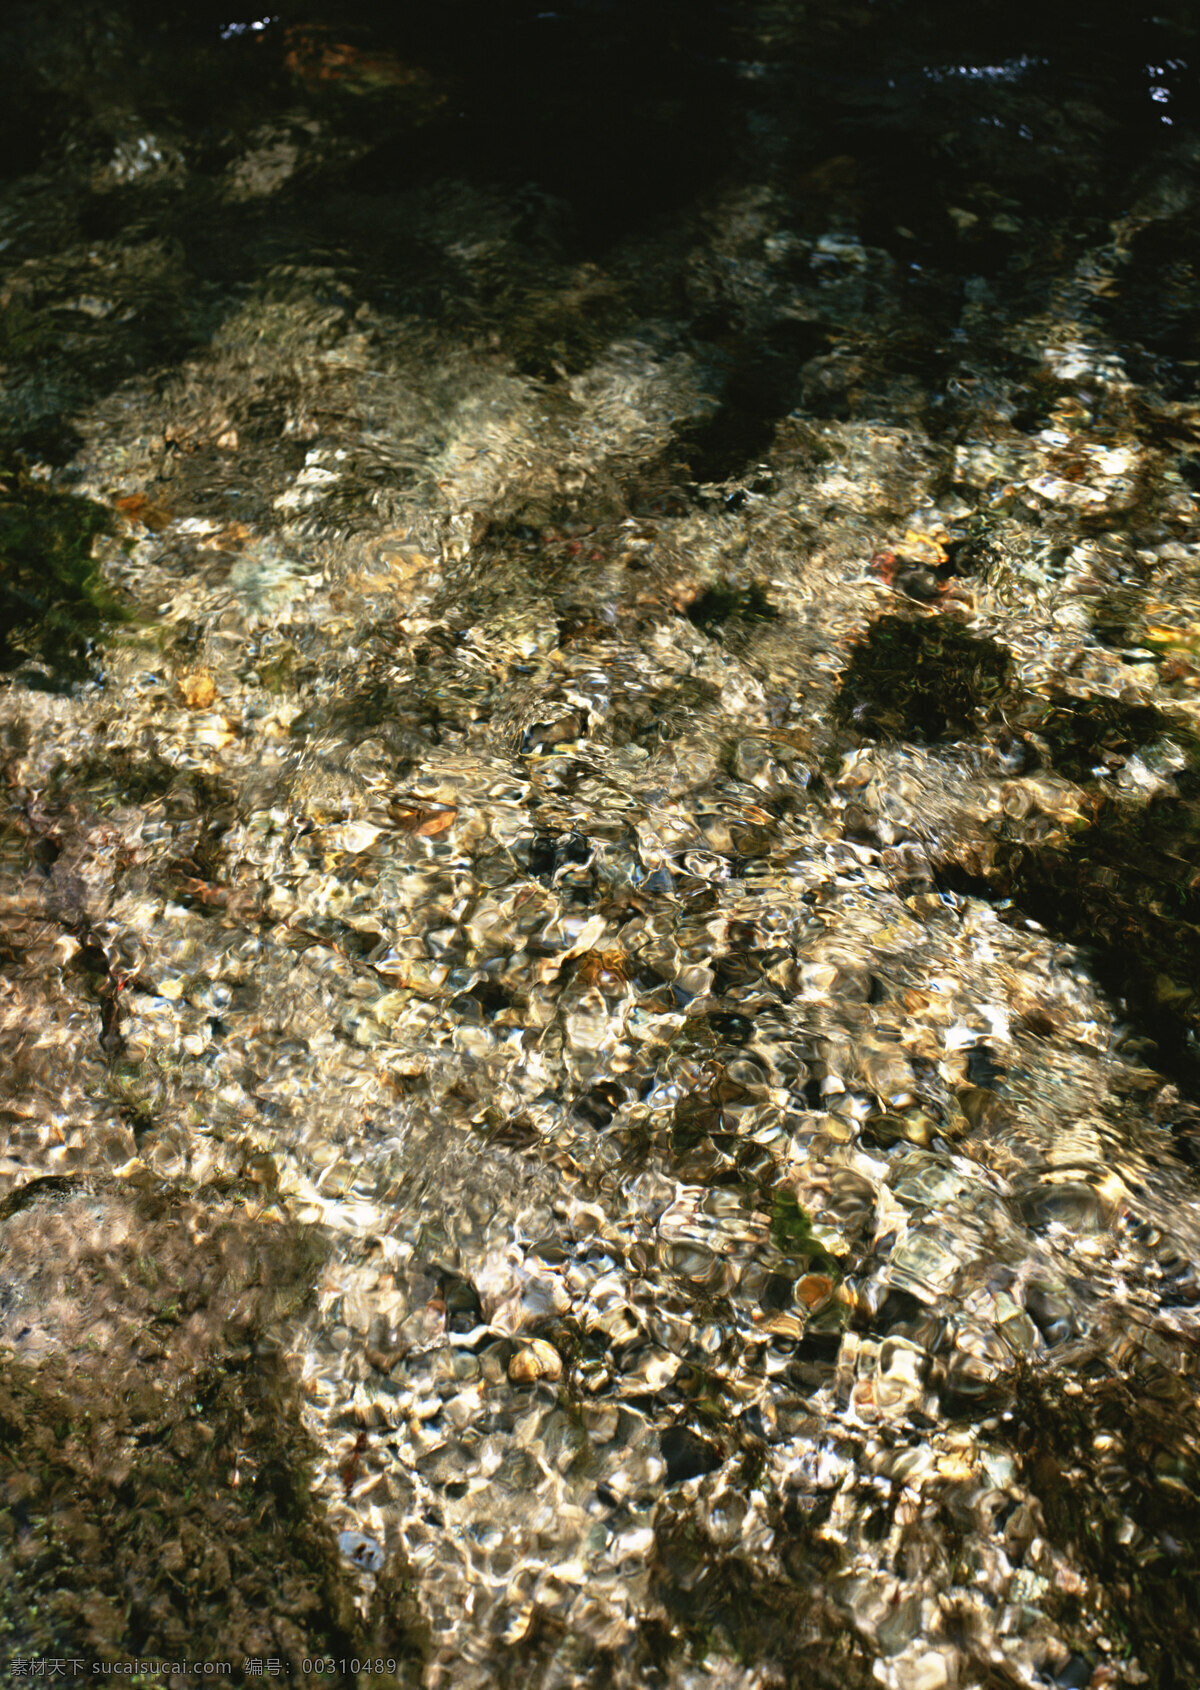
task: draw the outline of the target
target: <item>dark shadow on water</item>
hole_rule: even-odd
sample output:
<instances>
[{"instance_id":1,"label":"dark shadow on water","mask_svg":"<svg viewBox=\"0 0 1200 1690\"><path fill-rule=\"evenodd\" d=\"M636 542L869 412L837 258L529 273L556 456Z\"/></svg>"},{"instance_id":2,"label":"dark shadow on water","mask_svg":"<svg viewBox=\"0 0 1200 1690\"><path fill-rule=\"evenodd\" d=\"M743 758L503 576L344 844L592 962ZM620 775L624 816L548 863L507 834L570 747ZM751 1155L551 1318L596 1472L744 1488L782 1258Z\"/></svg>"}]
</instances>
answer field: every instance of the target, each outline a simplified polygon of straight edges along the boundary
<instances>
[{"instance_id":1,"label":"dark shadow on water","mask_svg":"<svg viewBox=\"0 0 1200 1690\"><path fill-rule=\"evenodd\" d=\"M1111 1599L1119 1633L1113 1640L1118 1655L1133 1654L1155 1690L1189 1690L1200 1653L1200 1561L1196 1549L1200 1512L1200 1423L1196 1411L1195 1380L1148 1363L1122 1379L1096 1365L1079 1391L1055 1376L1022 1374L1012 1414L1005 1415L1003 1437L1017 1456L1022 1478L1038 1496L1049 1542L1066 1547ZM1085 1619L1087 1596L1063 1591L1051 1596L1051 1609L1068 1634ZM1090 1670L1098 1661L1079 1656L1088 1670L1073 1682L1095 1684Z\"/></svg>"},{"instance_id":2,"label":"dark shadow on water","mask_svg":"<svg viewBox=\"0 0 1200 1690\"><path fill-rule=\"evenodd\" d=\"M1052 935L1080 947L1094 976L1149 1047L1151 1063L1194 1096L1200 1089L1200 800L1200 775L1193 768L1175 779L1179 794L1145 804L1102 802L1095 820L1068 843L1051 846L1001 845L987 874L973 873L950 861L938 865L937 882L943 890L1012 902L1003 917L1017 927L1032 919Z\"/></svg>"},{"instance_id":3,"label":"dark shadow on water","mask_svg":"<svg viewBox=\"0 0 1200 1690\"><path fill-rule=\"evenodd\" d=\"M996 708L1009 678L1012 660L995 642L971 633L960 620L948 614L921 620L891 613L877 619L857 646L842 680L837 708L840 719L868 738L911 738L928 742L969 731Z\"/></svg>"}]
</instances>

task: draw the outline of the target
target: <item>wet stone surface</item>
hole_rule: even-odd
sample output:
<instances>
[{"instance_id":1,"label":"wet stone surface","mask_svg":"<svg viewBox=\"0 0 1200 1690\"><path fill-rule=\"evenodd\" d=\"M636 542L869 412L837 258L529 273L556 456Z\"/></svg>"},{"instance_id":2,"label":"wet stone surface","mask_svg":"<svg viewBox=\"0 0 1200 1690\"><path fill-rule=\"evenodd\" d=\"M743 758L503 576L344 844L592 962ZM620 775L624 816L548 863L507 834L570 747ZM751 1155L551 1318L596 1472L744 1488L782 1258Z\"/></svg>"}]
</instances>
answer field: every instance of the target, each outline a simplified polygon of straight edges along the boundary
<instances>
[{"instance_id":1,"label":"wet stone surface","mask_svg":"<svg viewBox=\"0 0 1200 1690\"><path fill-rule=\"evenodd\" d=\"M795 1684L923 1690L1187 1684L1200 1650L1198 891L1200 884L1200 404L1196 391L1194 19L1185 5L1116 26L1063 8L752 5L741 9L289 6L268 18L87 3L6 11L0 469L0 1070L0 1531L14 1576L0 1610L6 1655L379 1657L395 1684L761 1690Z\"/></svg>"}]
</instances>

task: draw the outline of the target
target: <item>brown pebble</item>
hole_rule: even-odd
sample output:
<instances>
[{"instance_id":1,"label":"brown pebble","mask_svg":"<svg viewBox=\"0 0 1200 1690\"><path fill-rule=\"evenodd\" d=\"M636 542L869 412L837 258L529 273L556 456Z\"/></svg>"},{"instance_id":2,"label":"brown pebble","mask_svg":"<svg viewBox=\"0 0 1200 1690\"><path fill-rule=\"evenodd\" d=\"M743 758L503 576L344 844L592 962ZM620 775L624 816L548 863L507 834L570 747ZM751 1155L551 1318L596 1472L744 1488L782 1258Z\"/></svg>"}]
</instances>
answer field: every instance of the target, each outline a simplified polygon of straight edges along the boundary
<instances>
[{"instance_id":1,"label":"brown pebble","mask_svg":"<svg viewBox=\"0 0 1200 1690\"><path fill-rule=\"evenodd\" d=\"M828 1300L834 1288L832 1279L826 1275L818 1274L809 1274L802 1277L797 1283L795 1289L796 1300L812 1311Z\"/></svg>"},{"instance_id":2,"label":"brown pebble","mask_svg":"<svg viewBox=\"0 0 1200 1690\"><path fill-rule=\"evenodd\" d=\"M508 1378L515 1383L524 1384L540 1380L555 1381L561 1378L563 1370L561 1357L552 1345L542 1340L535 1340L516 1352L508 1364Z\"/></svg>"},{"instance_id":3,"label":"brown pebble","mask_svg":"<svg viewBox=\"0 0 1200 1690\"><path fill-rule=\"evenodd\" d=\"M196 671L180 677L178 684L183 701L189 709L206 709L212 705L217 695L216 685L211 675L204 671Z\"/></svg>"},{"instance_id":4,"label":"brown pebble","mask_svg":"<svg viewBox=\"0 0 1200 1690\"><path fill-rule=\"evenodd\" d=\"M456 819L458 812L455 806L432 802L426 803L405 801L391 806L390 813L397 824L406 832L419 837L434 837L448 830Z\"/></svg>"}]
</instances>

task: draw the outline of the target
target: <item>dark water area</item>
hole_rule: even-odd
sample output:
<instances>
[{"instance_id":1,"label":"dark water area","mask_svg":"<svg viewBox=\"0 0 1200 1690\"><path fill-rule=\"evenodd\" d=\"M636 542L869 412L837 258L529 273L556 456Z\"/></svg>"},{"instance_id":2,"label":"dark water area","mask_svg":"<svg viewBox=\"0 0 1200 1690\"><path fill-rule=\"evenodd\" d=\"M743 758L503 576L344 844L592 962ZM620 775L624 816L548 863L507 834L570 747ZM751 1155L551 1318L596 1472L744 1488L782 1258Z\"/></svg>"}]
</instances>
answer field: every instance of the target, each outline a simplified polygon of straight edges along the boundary
<instances>
[{"instance_id":1,"label":"dark water area","mask_svg":"<svg viewBox=\"0 0 1200 1690\"><path fill-rule=\"evenodd\" d=\"M1200 1680L1200 16L1195 7L804 0L220 5L8 0L0 16L0 1349L0 1672L61 1658L157 1682L146 1660L228 1661L233 1683L271 1676L462 1690L744 1690L881 1685L887 1690L1186 1690Z\"/></svg>"},{"instance_id":2,"label":"dark water area","mask_svg":"<svg viewBox=\"0 0 1200 1690\"><path fill-rule=\"evenodd\" d=\"M26 252L48 255L68 242L154 236L177 247L168 276L147 277L123 335L94 334L83 359L61 346L62 380L93 395L206 342L234 291L276 265L325 259L350 270L369 303L477 335L493 333L521 371L543 379L584 367L597 343L654 315L679 318L722 405L699 452L707 478L735 472L769 444L775 423L800 401L801 370L839 328L841 312L779 315L777 300L699 302L669 249L674 221L703 217L706 203L749 186L778 196L785 229L795 238L843 232L888 255L896 269L888 295L856 301L883 331L888 374L921 381L943 429L957 426L956 388L982 349L953 344L970 283L1007 312L1033 308L1162 172L1187 173L1197 114L1190 5L1148 17L1133 7L981 6L861 4L843 7L599 5L548 10L482 3L285 8L258 20L227 17L221 6L8 6L4 22L5 104L0 159L24 212ZM1102 311L1145 375L1181 394L1196 341L1195 302L1187 296L1192 237L1159 219L1134 242L1124 285ZM412 222L410 197L467 190L508 201L513 255L469 286ZM284 196L249 190L232 206L216 187L239 144L266 124L314 122L309 106L331 132L289 175ZM601 290L585 309L537 318L529 296L558 269L620 258L636 269L616 301ZM16 314L6 330L14 353L54 355L53 337ZM798 252L782 262L803 276L835 280L839 258ZM165 134L141 155L133 131L157 123ZM44 395L43 429L70 428ZM107 151L119 160L105 178L95 164Z\"/></svg>"}]
</instances>

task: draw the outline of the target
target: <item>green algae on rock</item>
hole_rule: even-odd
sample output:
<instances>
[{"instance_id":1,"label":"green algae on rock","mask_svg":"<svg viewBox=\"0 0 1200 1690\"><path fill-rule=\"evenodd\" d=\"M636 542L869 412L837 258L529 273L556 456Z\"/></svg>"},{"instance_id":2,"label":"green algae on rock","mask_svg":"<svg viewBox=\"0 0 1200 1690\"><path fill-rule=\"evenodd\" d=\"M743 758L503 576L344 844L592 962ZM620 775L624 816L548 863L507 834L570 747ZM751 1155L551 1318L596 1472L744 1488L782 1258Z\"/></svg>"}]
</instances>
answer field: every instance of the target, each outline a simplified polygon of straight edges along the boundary
<instances>
[{"instance_id":1,"label":"green algae on rock","mask_svg":"<svg viewBox=\"0 0 1200 1690\"><path fill-rule=\"evenodd\" d=\"M11 672L23 664L32 665L27 680L42 673L50 686L78 680L92 673L91 648L103 632L129 615L121 597L112 589L92 554L95 540L114 531L115 519L109 509L89 499L57 491L33 480L24 468L10 461L0 472L0 670Z\"/></svg>"}]
</instances>

